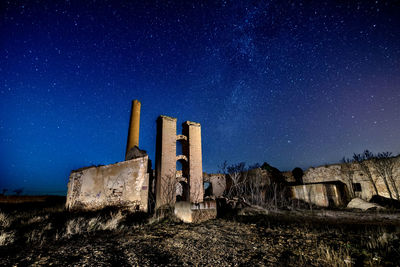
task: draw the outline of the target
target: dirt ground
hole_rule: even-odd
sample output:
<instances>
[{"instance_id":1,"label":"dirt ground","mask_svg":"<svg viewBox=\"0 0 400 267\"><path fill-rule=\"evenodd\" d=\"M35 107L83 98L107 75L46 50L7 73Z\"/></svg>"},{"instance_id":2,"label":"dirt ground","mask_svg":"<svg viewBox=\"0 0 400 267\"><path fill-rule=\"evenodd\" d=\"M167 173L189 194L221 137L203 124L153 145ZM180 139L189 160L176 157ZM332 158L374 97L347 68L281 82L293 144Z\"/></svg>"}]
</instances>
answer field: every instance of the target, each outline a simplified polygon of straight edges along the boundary
<instances>
[{"instance_id":1,"label":"dirt ground","mask_svg":"<svg viewBox=\"0 0 400 267\"><path fill-rule=\"evenodd\" d=\"M0 264L5 266L48 265L105 266L117 265L122 266L158 266L162 265L177 266L281 266L285 265L298 266L350 266L354 265L395 266L400 263L400 218L398 213L354 213L346 211L270 211L266 214L232 215L198 224L185 224L172 219L165 219L148 223L143 219L137 220L133 214L118 215L111 213L72 214L56 208L38 211L26 210L17 212L11 209L0 209L12 222L7 226L0 228L3 233L14 232L14 240L0 247ZM90 221L95 221L104 228L91 226Z\"/></svg>"}]
</instances>

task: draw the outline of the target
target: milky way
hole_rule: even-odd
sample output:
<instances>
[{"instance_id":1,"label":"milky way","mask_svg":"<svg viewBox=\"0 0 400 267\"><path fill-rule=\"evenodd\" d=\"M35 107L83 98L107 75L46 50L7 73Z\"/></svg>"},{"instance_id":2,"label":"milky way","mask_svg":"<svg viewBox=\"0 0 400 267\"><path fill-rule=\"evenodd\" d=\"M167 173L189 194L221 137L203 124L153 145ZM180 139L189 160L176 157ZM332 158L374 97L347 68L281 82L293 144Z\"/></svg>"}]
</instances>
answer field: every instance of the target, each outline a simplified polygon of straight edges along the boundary
<instances>
[{"instance_id":1,"label":"milky way","mask_svg":"<svg viewBox=\"0 0 400 267\"><path fill-rule=\"evenodd\" d=\"M1 1L0 47L0 188L24 188L26 193L64 193L70 169L95 164L108 164L123 160L131 101L138 98L142 103L140 145L154 161L155 147L155 119L161 114L177 117L179 125L186 120L200 122L202 126L204 172L215 172L224 160L233 163L244 161L249 164L266 162L283 170L337 162L343 157L363 150L400 152L400 1L126 1Z\"/></svg>"}]
</instances>

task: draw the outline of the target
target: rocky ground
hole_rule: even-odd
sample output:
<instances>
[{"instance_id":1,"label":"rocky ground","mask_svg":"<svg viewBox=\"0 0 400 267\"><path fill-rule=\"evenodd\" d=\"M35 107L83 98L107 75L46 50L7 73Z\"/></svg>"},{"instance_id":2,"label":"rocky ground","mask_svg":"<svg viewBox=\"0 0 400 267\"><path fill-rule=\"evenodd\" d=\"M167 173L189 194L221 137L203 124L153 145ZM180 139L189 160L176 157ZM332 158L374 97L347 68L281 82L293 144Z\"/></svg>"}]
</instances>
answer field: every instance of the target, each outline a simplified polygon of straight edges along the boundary
<instances>
[{"instance_id":1,"label":"rocky ground","mask_svg":"<svg viewBox=\"0 0 400 267\"><path fill-rule=\"evenodd\" d=\"M172 219L166 219L146 224L146 218L114 211L105 211L101 213L71 214L64 211L60 208L44 208L40 210L26 210L17 212L13 209L2 208L1 231L0 264L5 266L26 265L129 266L183 265L212 266L261 266L304 265L325 266L380 265L384 266L397 265L400 261L400 217L398 213L355 213L343 211L291 211L247 212L242 215L232 215L198 224L185 224Z\"/></svg>"}]
</instances>

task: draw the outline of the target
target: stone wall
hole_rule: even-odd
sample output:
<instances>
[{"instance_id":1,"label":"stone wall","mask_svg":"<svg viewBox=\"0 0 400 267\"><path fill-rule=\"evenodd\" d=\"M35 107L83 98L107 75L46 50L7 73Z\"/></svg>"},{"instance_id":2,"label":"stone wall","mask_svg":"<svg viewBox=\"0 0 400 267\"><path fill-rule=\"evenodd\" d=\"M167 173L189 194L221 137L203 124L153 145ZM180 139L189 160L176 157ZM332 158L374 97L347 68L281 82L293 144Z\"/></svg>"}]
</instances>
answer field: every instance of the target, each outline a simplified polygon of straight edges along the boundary
<instances>
[{"instance_id":1,"label":"stone wall","mask_svg":"<svg viewBox=\"0 0 400 267\"><path fill-rule=\"evenodd\" d=\"M203 173L203 178L204 182L208 182L211 184L212 188L212 195L218 197L224 196L223 195L223 194L226 188L226 178L224 174L209 174Z\"/></svg>"},{"instance_id":2,"label":"stone wall","mask_svg":"<svg viewBox=\"0 0 400 267\"><path fill-rule=\"evenodd\" d=\"M310 183L314 183L334 181L341 181L347 185L349 189L351 184L357 183L361 186L361 191L356 191L356 196L366 200L369 200L372 196L376 194L372 184L365 173L363 173L357 163L351 163L349 169L343 164L326 165L313 168L313 167L306 170L303 177L303 181L305 184ZM385 185L384 180L378 173L373 163L369 161L367 164L372 173L372 177L376 184L380 196L389 197L388 191ZM393 172L393 176L398 189L400 190L400 156L393 159L395 163ZM392 185L389 184L390 191L394 192Z\"/></svg>"},{"instance_id":3,"label":"stone wall","mask_svg":"<svg viewBox=\"0 0 400 267\"><path fill-rule=\"evenodd\" d=\"M216 203L213 199L209 201L205 201L197 204L195 204L188 202L176 202L174 209L174 213L176 217L180 219L184 222L191 223L199 223L207 220L216 218L217 214L217 208Z\"/></svg>"},{"instance_id":4,"label":"stone wall","mask_svg":"<svg viewBox=\"0 0 400 267\"><path fill-rule=\"evenodd\" d=\"M316 184L309 184L293 186L289 186L293 198L296 199L302 200L308 203L323 207L333 207L346 206L348 198L343 186L339 184L331 183L318 183Z\"/></svg>"},{"instance_id":5,"label":"stone wall","mask_svg":"<svg viewBox=\"0 0 400 267\"><path fill-rule=\"evenodd\" d=\"M148 161L148 156L104 166L92 167L76 170L71 172L69 180L66 207L69 209L99 209L108 206L121 206L129 208L133 210L139 210L147 212L148 206L148 190L149 186Z\"/></svg>"}]
</instances>

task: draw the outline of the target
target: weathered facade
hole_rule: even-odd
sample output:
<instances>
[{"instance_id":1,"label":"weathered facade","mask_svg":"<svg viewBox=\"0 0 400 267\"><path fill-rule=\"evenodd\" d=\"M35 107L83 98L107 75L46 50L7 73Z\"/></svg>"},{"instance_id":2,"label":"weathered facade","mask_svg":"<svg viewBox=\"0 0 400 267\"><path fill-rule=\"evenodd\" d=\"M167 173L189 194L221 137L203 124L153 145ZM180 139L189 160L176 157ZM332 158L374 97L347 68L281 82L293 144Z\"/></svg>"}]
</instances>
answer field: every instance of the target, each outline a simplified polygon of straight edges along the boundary
<instances>
[{"instance_id":1,"label":"weathered facade","mask_svg":"<svg viewBox=\"0 0 400 267\"><path fill-rule=\"evenodd\" d=\"M203 177L204 182L206 182L210 183L211 188L207 191L211 192L208 194L215 196L215 197L219 197L223 196L224 193L226 188L226 176L223 174L218 174L220 173L214 174L209 174L205 173L204 172Z\"/></svg>"},{"instance_id":2,"label":"weathered facade","mask_svg":"<svg viewBox=\"0 0 400 267\"><path fill-rule=\"evenodd\" d=\"M182 135L177 135L176 125L177 119L166 116L160 116L157 121L156 165L156 209L166 205L173 205L176 200L176 190L178 182L182 191L182 201L187 201L191 203L198 203L202 202L204 193L203 186L202 158L201 143L201 127L199 123L187 121L182 124ZM177 155L177 141L182 145L182 154ZM177 170L177 162L181 163L182 169Z\"/></svg>"},{"instance_id":3,"label":"weathered facade","mask_svg":"<svg viewBox=\"0 0 400 267\"><path fill-rule=\"evenodd\" d=\"M400 157L389 158L393 165L390 172L384 177L382 174L382 165L378 162L383 159L369 160L364 162L367 170L363 170L357 162L327 165L316 167L312 167L306 170L302 178L304 185L291 186L292 194L294 198L303 200L321 206L339 206L343 205L353 197L357 197L369 201L375 194L383 197L397 199L397 192L400 191ZM339 182L344 186L339 186ZM290 178L287 174L285 177Z\"/></svg>"},{"instance_id":4,"label":"weathered facade","mask_svg":"<svg viewBox=\"0 0 400 267\"><path fill-rule=\"evenodd\" d=\"M400 157L393 157L393 171L392 175L393 181L389 178L386 178L387 182L387 187L385 183L385 178L380 175L375 164L371 161L367 161L365 162L371 174L372 182L368 176L360 167L358 163L342 164L337 164L321 166L314 168L309 168L304 174L303 179L304 183L312 183L336 181L340 181L346 184L348 190L354 190L355 196L366 200L370 200L372 196L377 194L372 183L375 183L379 195L385 197L390 198L389 190L392 194L392 198L396 198L395 194L396 190L400 190Z\"/></svg>"},{"instance_id":5,"label":"weathered facade","mask_svg":"<svg viewBox=\"0 0 400 267\"><path fill-rule=\"evenodd\" d=\"M290 188L292 195L293 199L298 199L318 206L325 207L336 207L343 206L347 205L348 195L346 191L345 184L338 182L328 182L326 183L322 183L308 184L292 186Z\"/></svg>"},{"instance_id":6,"label":"weathered facade","mask_svg":"<svg viewBox=\"0 0 400 267\"><path fill-rule=\"evenodd\" d=\"M139 158L114 164L96 167L90 167L77 170L71 172L68 185L68 190L66 206L69 209L99 209L108 206L117 206L129 208L133 210L139 210L147 212L148 206L148 190L149 184L148 161L148 156Z\"/></svg>"},{"instance_id":7,"label":"weathered facade","mask_svg":"<svg viewBox=\"0 0 400 267\"><path fill-rule=\"evenodd\" d=\"M68 209L98 209L108 206L118 206L147 212L153 210L153 202L149 202L149 196L155 195L155 210L160 209L165 206L170 208L174 206L176 201L180 202L175 211L177 216L188 222L199 221L216 215L216 205L210 202L203 203L204 194L202 164L201 133L201 127L199 123L187 121L182 124L182 134L177 135L176 126L177 119L166 116L160 116L157 121L156 164L156 173L155 190L153 186L153 181L149 179L154 177L151 168L151 162L144 150L139 149L140 101L134 100L132 104L127 143L125 161L110 165L84 168L71 172L68 188L67 201L66 205ZM182 152L177 154L177 143L182 146ZM182 168L177 170L177 163L181 164Z\"/></svg>"}]
</instances>

